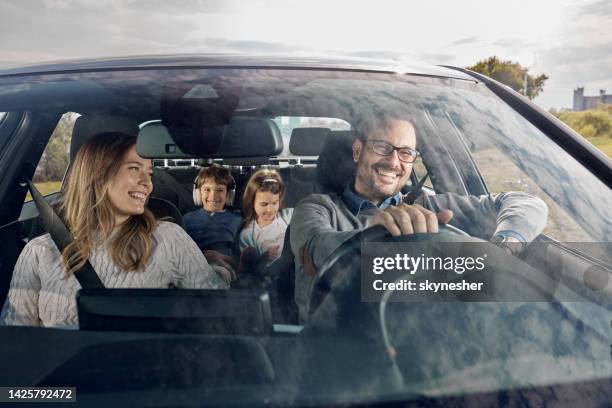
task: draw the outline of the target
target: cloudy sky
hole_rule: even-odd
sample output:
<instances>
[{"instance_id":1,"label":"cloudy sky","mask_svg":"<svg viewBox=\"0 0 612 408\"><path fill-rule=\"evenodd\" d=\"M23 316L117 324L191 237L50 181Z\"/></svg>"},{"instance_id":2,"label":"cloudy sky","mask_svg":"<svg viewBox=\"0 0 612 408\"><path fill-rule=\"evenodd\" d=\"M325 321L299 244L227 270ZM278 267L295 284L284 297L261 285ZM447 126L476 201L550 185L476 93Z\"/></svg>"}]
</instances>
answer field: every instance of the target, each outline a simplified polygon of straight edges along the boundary
<instances>
[{"instance_id":1,"label":"cloudy sky","mask_svg":"<svg viewBox=\"0 0 612 408\"><path fill-rule=\"evenodd\" d=\"M348 0L182 0L92 0L0 0L0 66L74 58L164 53L219 52L270 54L335 55L380 57L434 64L466 66L493 55L519 62L535 74L546 73L550 78L536 102L546 109L571 107L573 88L585 85L585 95L596 95L601 88L612 94L612 0L524 0L405 1L376 0L370 1Z\"/></svg>"}]
</instances>

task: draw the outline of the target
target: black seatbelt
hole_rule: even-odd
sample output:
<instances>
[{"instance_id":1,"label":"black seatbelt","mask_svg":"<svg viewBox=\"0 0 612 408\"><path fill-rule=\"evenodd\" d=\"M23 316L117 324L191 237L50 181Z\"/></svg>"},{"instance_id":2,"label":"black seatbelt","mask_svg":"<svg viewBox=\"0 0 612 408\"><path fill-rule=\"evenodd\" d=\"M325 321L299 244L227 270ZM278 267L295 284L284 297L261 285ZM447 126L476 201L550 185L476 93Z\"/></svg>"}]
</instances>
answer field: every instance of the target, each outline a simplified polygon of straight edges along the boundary
<instances>
[{"instance_id":1,"label":"black seatbelt","mask_svg":"<svg viewBox=\"0 0 612 408\"><path fill-rule=\"evenodd\" d=\"M36 188L28 177L25 180L27 184L42 221L61 254L64 250L72 241L72 236L62 221ZM74 274L83 289L96 288L104 288L103 284L88 259L83 266L77 271Z\"/></svg>"}]
</instances>

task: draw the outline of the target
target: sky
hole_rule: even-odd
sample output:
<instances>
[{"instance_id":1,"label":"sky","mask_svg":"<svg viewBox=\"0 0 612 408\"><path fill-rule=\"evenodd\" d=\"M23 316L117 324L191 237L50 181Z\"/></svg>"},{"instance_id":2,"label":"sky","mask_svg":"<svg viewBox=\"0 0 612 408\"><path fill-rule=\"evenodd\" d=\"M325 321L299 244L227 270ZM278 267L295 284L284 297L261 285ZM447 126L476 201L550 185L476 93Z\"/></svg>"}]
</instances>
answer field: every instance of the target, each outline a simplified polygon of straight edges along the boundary
<instances>
[{"instance_id":1,"label":"sky","mask_svg":"<svg viewBox=\"0 0 612 408\"><path fill-rule=\"evenodd\" d=\"M468 66L493 55L505 60L515 61L529 68L531 74L545 73L550 77L536 103L546 109L571 108L574 88L584 86L586 95L597 95L601 88L612 94L612 0L504 0L425 1L399 0L360 1L356 0L173 0L80 0L0 0L0 67L68 59L167 53L207 53L222 52L269 55L322 55L388 58L411 63Z\"/></svg>"}]
</instances>

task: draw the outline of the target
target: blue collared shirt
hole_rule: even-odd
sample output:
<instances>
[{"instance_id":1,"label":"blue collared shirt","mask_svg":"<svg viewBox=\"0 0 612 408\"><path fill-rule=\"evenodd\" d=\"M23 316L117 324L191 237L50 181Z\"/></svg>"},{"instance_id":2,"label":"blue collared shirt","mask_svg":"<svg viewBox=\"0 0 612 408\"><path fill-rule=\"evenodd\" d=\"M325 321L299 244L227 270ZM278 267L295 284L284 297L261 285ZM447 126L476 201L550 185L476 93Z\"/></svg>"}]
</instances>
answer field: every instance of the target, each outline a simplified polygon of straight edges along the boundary
<instances>
[{"instance_id":1,"label":"blue collared shirt","mask_svg":"<svg viewBox=\"0 0 612 408\"><path fill-rule=\"evenodd\" d=\"M368 210L383 209L392 205L397 205L401 203L401 193L398 193L385 199L377 206L373 203L355 193L349 183L342 194L342 199L352 213L357 217L361 211Z\"/></svg>"}]
</instances>

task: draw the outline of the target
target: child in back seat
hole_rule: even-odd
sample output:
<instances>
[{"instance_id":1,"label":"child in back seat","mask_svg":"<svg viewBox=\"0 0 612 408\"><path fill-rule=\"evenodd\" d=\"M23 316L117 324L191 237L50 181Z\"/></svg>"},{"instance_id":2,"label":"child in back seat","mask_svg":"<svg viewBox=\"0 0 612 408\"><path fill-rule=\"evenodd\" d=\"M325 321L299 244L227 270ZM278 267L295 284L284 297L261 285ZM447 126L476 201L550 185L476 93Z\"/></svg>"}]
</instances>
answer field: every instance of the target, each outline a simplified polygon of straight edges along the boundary
<instances>
[{"instance_id":1,"label":"child in back seat","mask_svg":"<svg viewBox=\"0 0 612 408\"><path fill-rule=\"evenodd\" d=\"M187 232L198 245L209 262L213 264L218 263L224 264L234 270L236 265L234 261L239 255L237 240L242 222L242 217L226 209L226 206L231 206L233 201L233 195L235 191L235 182L229 170L217 165L201 169L194 183L193 195L194 203L199 208L184 215L184 221Z\"/></svg>"},{"instance_id":2,"label":"child in back seat","mask_svg":"<svg viewBox=\"0 0 612 408\"><path fill-rule=\"evenodd\" d=\"M242 253L241 260L242 268L254 269L259 273L282 254L285 233L293 212L293 208L281 209L285 191L285 185L279 173L271 169L261 169L252 174L246 187L243 197L243 204L244 226L240 234L239 245Z\"/></svg>"}]
</instances>

